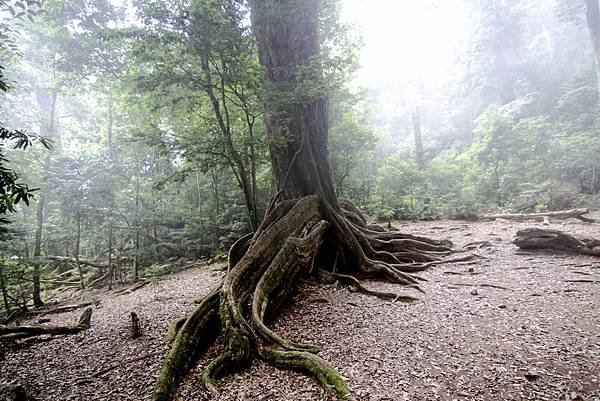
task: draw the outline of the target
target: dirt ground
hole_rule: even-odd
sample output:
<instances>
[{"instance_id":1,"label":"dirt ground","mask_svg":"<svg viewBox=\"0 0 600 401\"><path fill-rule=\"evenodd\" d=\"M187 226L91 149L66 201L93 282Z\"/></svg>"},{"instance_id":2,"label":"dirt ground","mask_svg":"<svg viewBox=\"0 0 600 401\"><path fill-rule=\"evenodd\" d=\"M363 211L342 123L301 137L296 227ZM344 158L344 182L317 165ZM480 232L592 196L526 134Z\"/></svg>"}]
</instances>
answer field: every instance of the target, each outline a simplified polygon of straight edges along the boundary
<instances>
[{"instance_id":1,"label":"dirt ground","mask_svg":"<svg viewBox=\"0 0 600 401\"><path fill-rule=\"evenodd\" d=\"M278 333L291 339L320 345L322 356L333 364L347 379L351 390L359 401L408 400L537 400L600 401L600 259L586 256L523 252L510 243L518 229L540 225L535 223L437 221L397 224L402 231L453 240L457 248L474 241L488 241L489 245L476 251L481 257L471 261L440 265L423 273L425 294L409 293L421 299L413 304L393 303L351 292L343 288L318 286L309 282L303 284L293 304L273 325ZM34 400L149 400L153 384L169 347L164 338L169 323L193 309L192 299L207 292L219 277L212 265L186 270L131 294L119 295L104 291L92 296L101 303L94 310L91 329L78 334L25 343L2 352L5 358L0 361L0 390L19 383ZM223 400L289 401L330 400L324 390L312 379L294 372L281 371L258 361L250 369L219 380ZM210 400L199 378L211 355L207 355L184 382L177 400ZM566 221L553 223L549 228L600 238L600 224ZM138 339L129 339L129 311L135 311L141 319L144 334ZM75 324L81 310L52 316L48 325ZM366 282L370 289L408 292L400 287L379 282Z\"/></svg>"}]
</instances>

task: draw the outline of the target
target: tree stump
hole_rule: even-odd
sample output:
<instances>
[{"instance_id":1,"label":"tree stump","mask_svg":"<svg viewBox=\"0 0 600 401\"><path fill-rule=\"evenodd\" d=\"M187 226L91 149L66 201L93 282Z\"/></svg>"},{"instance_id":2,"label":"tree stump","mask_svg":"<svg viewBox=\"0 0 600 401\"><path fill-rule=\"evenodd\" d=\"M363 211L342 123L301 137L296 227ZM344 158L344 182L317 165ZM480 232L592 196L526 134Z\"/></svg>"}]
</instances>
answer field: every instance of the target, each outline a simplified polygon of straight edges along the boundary
<instances>
[{"instance_id":1,"label":"tree stump","mask_svg":"<svg viewBox=\"0 0 600 401\"><path fill-rule=\"evenodd\" d=\"M139 318L136 313L132 311L131 313L130 311L130 338L134 339L140 337L141 335L141 329L140 322Z\"/></svg>"}]
</instances>

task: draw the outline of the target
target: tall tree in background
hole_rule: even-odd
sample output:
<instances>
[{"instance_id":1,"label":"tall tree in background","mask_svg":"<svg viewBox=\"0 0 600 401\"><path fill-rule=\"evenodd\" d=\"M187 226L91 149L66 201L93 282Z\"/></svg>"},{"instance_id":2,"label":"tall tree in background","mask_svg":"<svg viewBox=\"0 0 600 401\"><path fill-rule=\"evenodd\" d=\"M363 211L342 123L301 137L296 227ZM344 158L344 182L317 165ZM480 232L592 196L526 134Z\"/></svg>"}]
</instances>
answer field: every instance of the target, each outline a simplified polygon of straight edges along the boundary
<instances>
[{"instance_id":1,"label":"tall tree in background","mask_svg":"<svg viewBox=\"0 0 600 401\"><path fill-rule=\"evenodd\" d=\"M419 170L423 170L425 168L425 164L422 135L421 124L420 107L416 106L413 111L412 116L412 122L413 130L415 145L415 161L417 166Z\"/></svg>"},{"instance_id":2,"label":"tall tree in background","mask_svg":"<svg viewBox=\"0 0 600 401\"><path fill-rule=\"evenodd\" d=\"M598 0L585 0L587 26L593 48L596 69L598 88L598 94L600 97L600 8Z\"/></svg>"},{"instance_id":3,"label":"tall tree in background","mask_svg":"<svg viewBox=\"0 0 600 401\"><path fill-rule=\"evenodd\" d=\"M229 258L230 268L222 283L210 293L187 319L179 331L158 379L153 400L170 400L177 384L191 367L194 357L222 331L225 338L225 349L207 367L202 376L204 383L211 392L218 394L216 378L230 371L241 369L258 356L279 367L299 369L311 374L325 387L343 399L353 399L344 380L334 368L316 354L317 349L314 345L301 344L282 338L265 325L265 316L273 316L290 296L300 275L314 274L324 280L344 282L362 291L388 299L410 300L415 298L367 291L358 281L358 277L375 277L418 288L416 279L408 273L425 269L428 263L450 252L449 244L368 226L358 210L351 204L339 201L334 191L328 159L327 95L325 88L319 21L324 4L317 0L253 0L251 4L253 26L261 63L265 69L266 121L270 144L274 193L267 215L252 237L244 237L232 247Z\"/></svg>"}]
</instances>

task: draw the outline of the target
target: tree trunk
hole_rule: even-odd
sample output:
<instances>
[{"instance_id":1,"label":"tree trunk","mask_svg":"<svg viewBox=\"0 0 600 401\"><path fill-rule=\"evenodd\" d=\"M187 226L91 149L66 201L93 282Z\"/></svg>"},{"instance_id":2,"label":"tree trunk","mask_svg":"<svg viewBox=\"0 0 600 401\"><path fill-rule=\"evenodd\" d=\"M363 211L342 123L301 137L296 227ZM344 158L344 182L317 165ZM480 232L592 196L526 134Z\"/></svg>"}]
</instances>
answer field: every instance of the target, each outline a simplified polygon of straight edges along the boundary
<instances>
[{"instance_id":1,"label":"tree trunk","mask_svg":"<svg viewBox=\"0 0 600 401\"><path fill-rule=\"evenodd\" d=\"M81 231L81 213L78 209L76 218L77 220L76 244L75 247L75 259L80 278L81 288L82 292L85 288L83 272L80 260L80 253Z\"/></svg>"},{"instance_id":2,"label":"tree trunk","mask_svg":"<svg viewBox=\"0 0 600 401\"><path fill-rule=\"evenodd\" d=\"M424 155L422 137L421 125L420 114L420 110L418 106L414 110L412 116L412 121L414 137L415 145L415 161L418 169L422 171L425 167Z\"/></svg>"},{"instance_id":3,"label":"tree trunk","mask_svg":"<svg viewBox=\"0 0 600 401\"><path fill-rule=\"evenodd\" d=\"M214 208L215 210L213 222L213 229L214 243L216 246L219 242L220 234L220 221L219 212L220 208L219 195L219 188L218 175L215 171L211 170L211 180L212 188L214 203Z\"/></svg>"},{"instance_id":4,"label":"tree trunk","mask_svg":"<svg viewBox=\"0 0 600 401\"><path fill-rule=\"evenodd\" d=\"M43 214L45 202L45 197L43 191L40 195L37 205L36 212L36 226L35 239L33 253L34 264L33 277L33 301L35 307L40 307L44 305L43 301L41 300L40 289L40 266L41 248L43 224Z\"/></svg>"},{"instance_id":5,"label":"tree trunk","mask_svg":"<svg viewBox=\"0 0 600 401\"><path fill-rule=\"evenodd\" d=\"M112 218L109 223L108 240L108 268L107 275L108 285L108 289L110 290L112 289L113 275L113 262L112 258L113 236L113 229Z\"/></svg>"},{"instance_id":6,"label":"tree trunk","mask_svg":"<svg viewBox=\"0 0 600 401\"><path fill-rule=\"evenodd\" d=\"M1 289L4 304L7 315L10 315L10 305L8 299L8 293L4 279L3 270L4 270L4 266L1 261L0 264L0 291Z\"/></svg>"},{"instance_id":7,"label":"tree trunk","mask_svg":"<svg viewBox=\"0 0 600 401\"><path fill-rule=\"evenodd\" d=\"M45 202L45 193L41 191L36 209L36 227L35 240L33 254L34 261L33 284L33 301L35 307L41 307L45 303L41 300L40 287L40 263L43 225ZM49 94L49 103L46 105L44 100L46 95L45 93L38 93L38 103L40 103L42 109L48 109L48 120L44 130L44 136L52 139L55 135L55 121L56 111L57 93L54 91ZM51 160L51 153L46 154L43 167L45 175L50 170Z\"/></svg>"},{"instance_id":8,"label":"tree trunk","mask_svg":"<svg viewBox=\"0 0 600 401\"><path fill-rule=\"evenodd\" d=\"M220 78L219 86L220 92L220 102L213 89L209 56L205 55L202 60L202 67L206 81L205 90L211 102L212 108L224 141L224 147L227 153L235 175L242 190L248 213L250 225L253 231L257 229L258 225L257 208L254 199L253 190L247 167L244 163L240 154L236 149L232 138L229 112L225 90L225 80L221 73ZM222 66L224 72L226 66Z\"/></svg>"},{"instance_id":9,"label":"tree trunk","mask_svg":"<svg viewBox=\"0 0 600 401\"><path fill-rule=\"evenodd\" d=\"M598 90L598 96L600 96L600 9L598 0L585 0L587 25L593 49L596 70Z\"/></svg>"},{"instance_id":10,"label":"tree trunk","mask_svg":"<svg viewBox=\"0 0 600 401\"><path fill-rule=\"evenodd\" d=\"M300 69L306 69L312 59L318 58L320 51L319 29L317 24L320 7L320 2L316 0L308 0L301 3L297 1L255 0L251 2L253 24L258 45L260 62L265 68L271 91L268 95L265 118L268 136L276 201L294 199L319 192L330 204L338 204L331 177L328 156L327 101L324 93L302 100L301 86L311 79L315 82L321 82L320 71L310 71L304 80L299 80ZM282 91L288 93L284 98Z\"/></svg>"},{"instance_id":11,"label":"tree trunk","mask_svg":"<svg viewBox=\"0 0 600 401\"><path fill-rule=\"evenodd\" d=\"M135 250L134 273L134 280L138 281L139 277L140 257L140 225L139 202L139 181L136 181L136 187L135 210L136 217L135 238Z\"/></svg>"}]
</instances>

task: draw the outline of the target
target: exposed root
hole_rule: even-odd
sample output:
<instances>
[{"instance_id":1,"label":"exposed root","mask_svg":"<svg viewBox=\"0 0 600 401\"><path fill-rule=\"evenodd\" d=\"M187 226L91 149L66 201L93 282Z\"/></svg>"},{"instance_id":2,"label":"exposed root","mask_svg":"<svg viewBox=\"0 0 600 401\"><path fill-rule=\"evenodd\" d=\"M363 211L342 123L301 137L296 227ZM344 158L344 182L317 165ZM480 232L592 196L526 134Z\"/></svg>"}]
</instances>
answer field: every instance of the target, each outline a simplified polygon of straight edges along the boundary
<instances>
[{"instance_id":1,"label":"exposed root","mask_svg":"<svg viewBox=\"0 0 600 401\"><path fill-rule=\"evenodd\" d=\"M229 251L228 256L228 263L227 261L228 270L231 270L241 259L247 251L249 247L254 234L255 233L249 233L238 239L232 246Z\"/></svg>"},{"instance_id":2,"label":"exposed root","mask_svg":"<svg viewBox=\"0 0 600 401\"><path fill-rule=\"evenodd\" d=\"M218 357L211 361L205 370L202 375L202 379L205 386L211 393L214 397L218 397L220 392L216 383L216 379L220 376L228 369L232 362L233 358L229 352L224 352L218 356Z\"/></svg>"},{"instance_id":3,"label":"exposed root","mask_svg":"<svg viewBox=\"0 0 600 401\"><path fill-rule=\"evenodd\" d=\"M182 320L172 323L168 333L175 340L158 379L153 399L157 401L170 400L178 382L183 378L204 348L212 343L220 330L224 334L224 350L205 369L201 378L208 390L215 395L219 393L216 380L227 373L246 367L254 358L261 357L278 367L297 369L312 375L329 391L342 399L353 399L344 379L331 365L316 355L318 348L312 345L298 343L282 337L269 328L265 322L277 315L284 302L290 299L300 277L312 274L340 282L355 291L385 300L409 302L417 299L410 296L369 290L360 283L359 278L380 278L422 291L418 284L423 279L406 272L422 270L430 265L441 263L452 251L450 243L395 232L382 232L369 228L360 212L347 202L342 202L342 208L330 204L317 194L292 201L284 201L275 206L252 236L248 235L236 242L229 255L229 269L222 284L201 300L199 305L182 325Z\"/></svg>"},{"instance_id":4,"label":"exposed root","mask_svg":"<svg viewBox=\"0 0 600 401\"><path fill-rule=\"evenodd\" d=\"M299 370L312 375L317 379L322 386L332 394L337 396L341 400L354 400L343 377L326 361L318 356L308 352L294 351L282 351L271 348L267 348L264 353L266 359L278 367L289 369Z\"/></svg>"},{"instance_id":5,"label":"exposed root","mask_svg":"<svg viewBox=\"0 0 600 401\"><path fill-rule=\"evenodd\" d=\"M423 271L432 266L435 266L443 264L462 262L469 261L478 258L486 259L480 255L474 254L470 254L463 256L454 258L450 258L437 260L431 262L423 263L417 263L409 265L403 265L403 271L408 272L418 272Z\"/></svg>"},{"instance_id":6,"label":"exposed root","mask_svg":"<svg viewBox=\"0 0 600 401\"><path fill-rule=\"evenodd\" d=\"M370 290L363 286L358 279L352 276L335 273L331 273L321 269L317 273L322 280L331 283L337 281L354 289L354 291L379 298L386 301L401 302L411 302L419 300L417 298L410 296L387 292L382 292Z\"/></svg>"},{"instance_id":7,"label":"exposed root","mask_svg":"<svg viewBox=\"0 0 600 401\"><path fill-rule=\"evenodd\" d=\"M264 321L267 308L274 298L284 299L284 292L289 291L290 287L282 284L294 279L299 273L311 266L311 261L317 249L328 223L324 221L319 221L307 236L301 239L289 238L275 258L259 282L254 293L252 308L252 323L258 334L268 343L276 345L288 350L318 352L318 347L296 343L282 338L265 326Z\"/></svg>"},{"instance_id":8,"label":"exposed root","mask_svg":"<svg viewBox=\"0 0 600 401\"><path fill-rule=\"evenodd\" d=\"M166 338L167 341L170 342L174 340L181 328L185 323L189 317L185 316L187 317L178 318L172 321L167 331Z\"/></svg>"}]
</instances>

